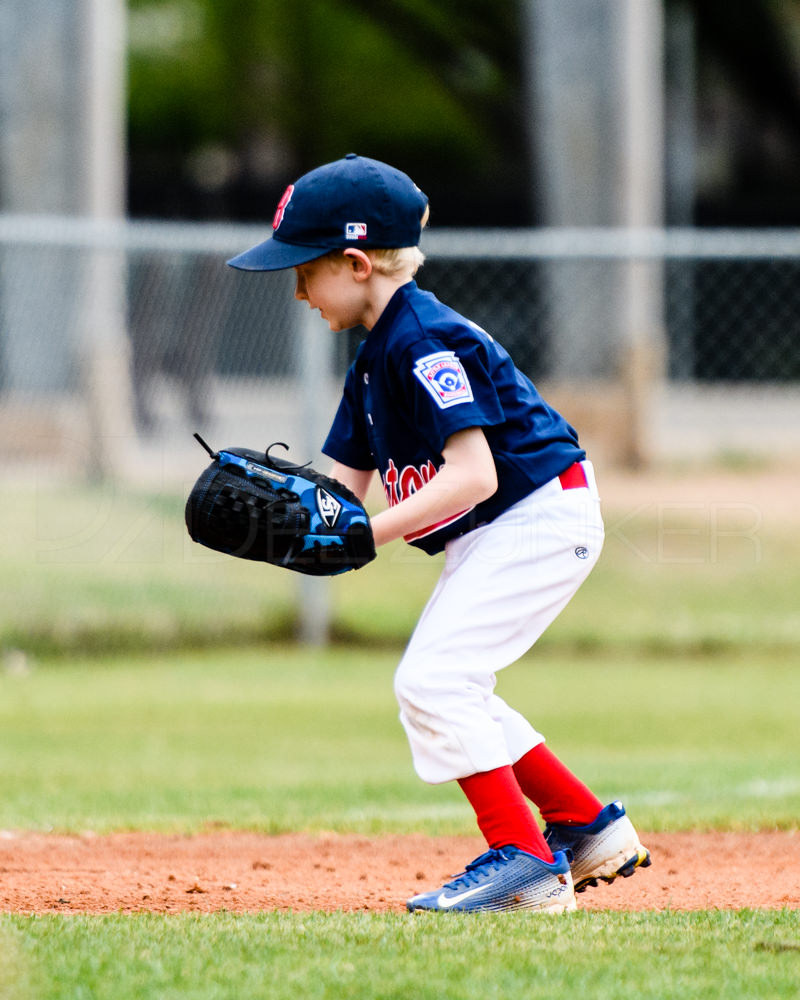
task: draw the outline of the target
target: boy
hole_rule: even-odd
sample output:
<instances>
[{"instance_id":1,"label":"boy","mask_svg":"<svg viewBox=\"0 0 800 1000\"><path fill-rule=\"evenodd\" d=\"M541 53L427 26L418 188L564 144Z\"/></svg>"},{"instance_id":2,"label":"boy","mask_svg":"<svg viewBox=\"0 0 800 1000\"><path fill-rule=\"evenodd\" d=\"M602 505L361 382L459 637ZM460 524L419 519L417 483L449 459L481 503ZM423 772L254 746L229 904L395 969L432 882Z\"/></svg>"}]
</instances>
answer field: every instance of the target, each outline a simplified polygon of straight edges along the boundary
<instances>
[{"instance_id":1,"label":"boy","mask_svg":"<svg viewBox=\"0 0 800 1000\"><path fill-rule=\"evenodd\" d=\"M494 693L495 673L525 653L571 598L600 555L603 531L594 474L571 426L545 402L500 346L485 332L417 287L413 277L424 258L417 247L428 212L427 198L405 174L380 162L352 154L302 176L281 198L273 222L273 237L228 262L244 270L296 269L296 297L318 310L334 332L362 325L369 331L346 377L342 399L322 451L333 459L332 475L363 498L377 469L389 506L371 519L376 547L400 537L431 554L445 550L445 567L396 671L395 690L417 773L429 783L457 780L473 808L489 849L444 887L409 899L408 910L469 911L529 909L558 912L575 909L574 891L633 872L651 862L620 802L605 807L545 746L543 736ZM525 797L537 806L547 826L542 833Z\"/></svg>"}]
</instances>

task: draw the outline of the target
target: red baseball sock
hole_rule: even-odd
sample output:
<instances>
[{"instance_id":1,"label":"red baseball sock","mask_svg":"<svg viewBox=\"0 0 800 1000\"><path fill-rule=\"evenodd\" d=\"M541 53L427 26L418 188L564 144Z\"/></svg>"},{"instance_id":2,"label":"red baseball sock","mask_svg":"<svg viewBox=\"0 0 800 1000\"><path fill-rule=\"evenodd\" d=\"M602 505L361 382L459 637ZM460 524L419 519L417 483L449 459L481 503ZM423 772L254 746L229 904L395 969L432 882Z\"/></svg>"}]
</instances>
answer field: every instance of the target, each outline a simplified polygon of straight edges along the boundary
<instances>
[{"instance_id":1,"label":"red baseball sock","mask_svg":"<svg viewBox=\"0 0 800 1000\"><path fill-rule=\"evenodd\" d=\"M548 862L553 862L553 856L514 775L513 768L509 765L486 772L482 772L459 780L459 784L476 813L478 825L490 848L500 848L506 845L513 845Z\"/></svg>"},{"instance_id":2,"label":"red baseball sock","mask_svg":"<svg viewBox=\"0 0 800 1000\"><path fill-rule=\"evenodd\" d=\"M537 805L545 822L560 824L584 825L592 822L604 806L585 784L581 781L542 743L532 749L513 765L513 772L524 795Z\"/></svg>"}]
</instances>

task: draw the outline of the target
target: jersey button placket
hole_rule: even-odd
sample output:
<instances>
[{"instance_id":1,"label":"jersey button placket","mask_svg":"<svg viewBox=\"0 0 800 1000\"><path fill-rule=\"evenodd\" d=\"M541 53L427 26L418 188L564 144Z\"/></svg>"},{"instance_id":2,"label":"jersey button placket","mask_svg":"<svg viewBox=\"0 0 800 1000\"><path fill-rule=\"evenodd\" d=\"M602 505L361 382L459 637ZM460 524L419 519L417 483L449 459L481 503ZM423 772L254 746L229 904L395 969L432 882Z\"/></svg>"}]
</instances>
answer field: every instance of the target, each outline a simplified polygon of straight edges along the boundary
<instances>
[{"instance_id":1,"label":"jersey button placket","mask_svg":"<svg viewBox=\"0 0 800 1000\"><path fill-rule=\"evenodd\" d=\"M362 377L364 388L363 393L365 417L367 424L367 431L370 442L373 457L376 457L376 443L374 439L374 423L371 410L371 392L369 386L370 381L368 372L364 372Z\"/></svg>"}]
</instances>

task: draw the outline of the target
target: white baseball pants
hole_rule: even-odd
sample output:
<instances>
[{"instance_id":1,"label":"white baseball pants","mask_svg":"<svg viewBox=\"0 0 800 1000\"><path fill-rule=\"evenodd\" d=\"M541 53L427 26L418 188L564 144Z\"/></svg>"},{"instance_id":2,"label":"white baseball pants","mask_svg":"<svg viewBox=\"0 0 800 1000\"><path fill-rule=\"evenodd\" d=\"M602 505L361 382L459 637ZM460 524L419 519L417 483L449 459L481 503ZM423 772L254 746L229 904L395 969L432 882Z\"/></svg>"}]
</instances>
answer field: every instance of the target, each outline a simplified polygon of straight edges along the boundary
<instances>
[{"instance_id":1,"label":"white baseball pants","mask_svg":"<svg viewBox=\"0 0 800 1000\"><path fill-rule=\"evenodd\" d=\"M589 487L564 489L557 478L539 488L492 522L446 544L444 570L409 642L395 675L395 691L418 775L427 783L442 783L514 763L545 739L529 722L494 693L497 672L523 656L568 603L598 559L605 536L593 469L589 461L582 463Z\"/></svg>"}]
</instances>

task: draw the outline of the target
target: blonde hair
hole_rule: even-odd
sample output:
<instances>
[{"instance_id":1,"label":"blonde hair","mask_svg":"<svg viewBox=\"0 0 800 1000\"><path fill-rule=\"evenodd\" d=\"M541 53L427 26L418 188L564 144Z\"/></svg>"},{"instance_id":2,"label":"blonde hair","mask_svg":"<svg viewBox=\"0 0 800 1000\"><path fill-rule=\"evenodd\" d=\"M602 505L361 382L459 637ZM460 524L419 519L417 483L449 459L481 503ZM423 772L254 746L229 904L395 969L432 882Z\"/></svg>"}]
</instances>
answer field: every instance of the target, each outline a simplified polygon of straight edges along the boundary
<instances>
[{"instance_id":1,"label":"blonde hair","mask_svg":"<svg viewBox=\"0 0 800 1000\"><path fill-rule=\"evenodd\" d=\"M374 270L382 275L393 276L403 272L407 272L414 276L425 261L425 256L418 246L409 247L378 249L371 249L366 251L373 263ZM421 229L425 229L430 217L430 209L427 205L421 219Z\"/></svg>"},{"instance_id":2,"label":"blonde hair","mask_svg":"<svg viewBox=\"0 0 800 1000\"><path fill-rule=\"evenodd\" d=\"M412 275L416 274L419 268L424 264L425 256L418 247L406 247L402 248L378 249L366 250L373 263L373 268L377 273L390 276L407 271Z\"/></svg>"},{"instance_id":3,"label":"blonde hair","mask_svg":"<svg viewBox=\"0 0 800 1000\"><path fill-rule=\"evenodd\" d=\"M425 256L418 246L408 246L410 247L369 249L363 251L370 257L375 272L388 276L392 276L406 272L413 276L425 262ZM327 256L330 261L335 264L343 263L346 259L342 250L330 251ZM421 219L421 228L425 227L429 221L430 211L427 205Z\"/></svg>"}]
</instances>

